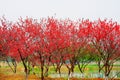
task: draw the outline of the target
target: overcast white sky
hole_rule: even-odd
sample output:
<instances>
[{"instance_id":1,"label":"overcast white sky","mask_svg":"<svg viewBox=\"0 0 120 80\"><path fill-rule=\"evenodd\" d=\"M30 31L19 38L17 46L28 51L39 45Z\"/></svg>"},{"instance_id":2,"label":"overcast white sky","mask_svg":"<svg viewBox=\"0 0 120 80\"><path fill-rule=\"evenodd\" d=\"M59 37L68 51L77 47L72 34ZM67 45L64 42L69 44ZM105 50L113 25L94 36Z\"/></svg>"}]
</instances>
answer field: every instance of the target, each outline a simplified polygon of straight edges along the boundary
<instances>
[{"instance_id":1,"label":"overcast white sky","mask_svg":"<svg viewBox=\"0 0 120 80\"><path fill-rule=\"evenodd\" d=\"M119 21L120 23L120 0L0 0L0 17L4 15L9 20L17 20L20 16L24 18L24 17L28 16L29 17L37 18L38 19L42 17L54 16L55 17L64 19L65 18L75 19L75 20L79 18L86 18L90 19L95 20L99 18L103 18L102 19L106 18L111 19L111 18L116 21Z\"/></svg>"}]
</instances>

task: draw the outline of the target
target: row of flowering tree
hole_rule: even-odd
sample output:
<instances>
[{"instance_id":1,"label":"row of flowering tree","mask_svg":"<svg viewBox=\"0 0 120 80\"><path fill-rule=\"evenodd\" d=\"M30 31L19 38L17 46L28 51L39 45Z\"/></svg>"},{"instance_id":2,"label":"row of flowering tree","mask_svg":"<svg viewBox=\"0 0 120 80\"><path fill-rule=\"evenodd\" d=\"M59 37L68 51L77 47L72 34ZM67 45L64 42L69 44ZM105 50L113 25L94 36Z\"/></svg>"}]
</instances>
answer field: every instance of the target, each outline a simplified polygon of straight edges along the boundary
<instances>
[{"instance_id":1,"label":"row of flowering tree","mask_svg":"<svg viewBox=\"0 0 120 80\"><path fill-rule=\"evenodd\" d=\"M105 74L105 78L107 79L112 69L114 64L120 57L120 25L116 22L106 20L102 20L92 21L86 20L72 21L68 19L62 20L57 19L53 18L43 18L38 21L38 20L30 18L26 18L25 20L21 18L16 22L10 22L8 21L4 18L2 18L0 24L0 58L2 58L6 59L9 64L8 59L6 58L11 57L13 64L15 68L13 70L12 66L11 68L15 73L16 71L16 66L17 66L16 62L22 62L23 66L24 66L24 70L26 74L26 80L30 72L30 66L37 66L40 68L41 72L41 79L44 80L44 76L48 75L49 68L52 64L55 68L56 72L60 72L58 73L61 74L61 70L60 70L63 64L68 68L68 73L69 77L74 71L75 65L77 64L80 71L83 75L86 66L93 60L97 62L99 69L100 73L102 69L103 70Z\"/></svg>"}]
</instances>

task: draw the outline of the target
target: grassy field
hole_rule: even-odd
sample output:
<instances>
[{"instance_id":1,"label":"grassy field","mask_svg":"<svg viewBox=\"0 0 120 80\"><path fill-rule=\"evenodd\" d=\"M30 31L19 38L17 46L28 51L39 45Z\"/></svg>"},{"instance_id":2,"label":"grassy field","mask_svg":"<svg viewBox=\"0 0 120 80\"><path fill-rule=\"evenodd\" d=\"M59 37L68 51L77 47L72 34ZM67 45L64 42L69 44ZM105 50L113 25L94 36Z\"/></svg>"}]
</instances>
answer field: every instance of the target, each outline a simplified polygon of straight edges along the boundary
<instances>
[{"instance_id":1,"label":"grassy field","mask_svg":"<svg viewBox=\"0 0 120 80\"><path fill-rule=\"evenodd\" d=\"M25 76L23 65L20 63L18 64L17 69L17 73L13 73L11 69L10 69L6 63L2 63L1 61L0 66L1 64L0 71L0 80L24 80ZM82 79L80 77L72 78L70 80L104 80L100 78L91 77L87 77L91 75L89 74L98 73L98 68L96 64L91 64L87 66L85 70L85 76L86 74L85 79L82 78ZM53 66L50 66L48 74L50 75L46 78L44 79L47 80L67 80L67 76L68 70L66 67L67 66L62 66L61 70L61 74L62 73L66 74L66 77L62 78L56 78L58 77L54 78L53 78L51 74L54 74L52 75L56 74L56 73ZM40 70L37 66L36 68L35 66L34 71L36 73L34 76L32 71L28 78L28 80L40 80L39 75L40 77ZM115 71L120 71L120 64L115 64L117 65L114 65L112 72ZM74 70L76 74L77 73L80 74L79 70L77 66L76 65ZM114 79L116 80L120 80L120 75L119 73L118 78ZM113 76L113 74L110 75Z\"/></svg>"}]
</instances>

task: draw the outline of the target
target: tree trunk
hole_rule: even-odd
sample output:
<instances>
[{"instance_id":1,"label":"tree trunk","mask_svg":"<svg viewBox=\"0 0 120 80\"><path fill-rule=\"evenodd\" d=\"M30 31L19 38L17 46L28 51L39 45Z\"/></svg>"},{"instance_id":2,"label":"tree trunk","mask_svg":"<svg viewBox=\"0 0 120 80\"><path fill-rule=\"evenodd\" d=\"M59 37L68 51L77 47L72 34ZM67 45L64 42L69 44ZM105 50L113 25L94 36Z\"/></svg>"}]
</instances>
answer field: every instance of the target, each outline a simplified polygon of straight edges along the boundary
<instances>
[{"instance_id":1,"label":"tree trunk","mask_svg":"<svg viewBox=\"0 0 120 80\"><path fill-rule=\"evenodd\" d=\"M16 61L15 60L12 62L14 66L14 71L16 74L17 65Z\"/></svg>"},{"instance_id":2,"label":"tree trunk","mask_svg":"<svg viewBox=\"0 0 120 80\"><path fill-rule=\"evenodd\" d=\"M70 79L70 76L71 72L69 68L68 75L68 80Z\"/></svg>"},{"instance_id":3,"label":"tree trunk","mask_svg":"<svg viewBox=\"0 0 120 80\"><path fill-rule=\"evenodd\" d=\"M47 77L48 77L48 74L49 66L45 66L45 71L44 76Z\"/></svg>"},{"instance_id":4,"label":"tree trunk","mask_svg":"<svg viewBox=\"0 0 120 80\"><path fill-rule=\"evenodd\" d=\"M44 56L43 56L39 53L40 60L41 64L41 80L44 80L44 71L43 73L44 69L44 58L43 60Z\"/></svg>"},{"instance_id":5,"label":"tree trunk","mask_svg":"<svg viewBox=\"0 0 120 80\"><path fill-rule=\"evenodd\" d=\"M44 80L44 72L43 74L44 68L42 62L41 65L41 80Z\"/></svg>"},{"instance_id":6,"label":"tree trunk","mask_svg":"<svg viewBox=\"0 0 120 80\"><path fill-rule=\"evenodd\" d=\"M23 58L19 49L18 50L19 54L24 67L25 75L26 73L25 80L29 79L28 78L28 74L27 63L26 65L27 61L25 61L25 58Z\"/></svg>"},{"instance_id":7,"label":"tree trunk","mask_svg":"<svg viewBox=\"0 0 120 80\"><path fill-rule=\"evenodd\" d=\"M58 72L61 78L61 68L62 64L59 63L57 66L57 69L56 69Z\"/></svg>"},{"instance_id":8,"label":"tree trunk","mask_svg":"<svg viewBox=\"0 0 120 80\"><path fill-rule=\"evenodd\" d=\"M108 76L105 76L105 80L108 80Z\"/></svg>"},{"instance_id":9,"label":"tree trunk","mask_svg":"<svg viewBox=\"0 0 120 80\"><path fill-rule=\"evenodd\" d=\"M74 65L72 65L71 68L71 77L73 77L74 71Z\"/></svg>"},{"instance_id":10,"label":"tree trunk","mask_svg":"<svg viewBox=\"0 0 120 80\"><path fill-rule=\"evenodd\" d=\"M26 63L23 61L22 61L24 66L24 70L26 75L25 80L29 79L28 78L28 71Z\"/></svg>"},{"instance_id":11,"label":"tree trunk","mask_svg":"<svg viewBox=\"0 0 120 80\"><path fill-rule=\"evenodd\" d=\"M61 72L59 67L58 71L61 78Z\"/></svg>"},{"instance_id":12,"label":"tree trunk","mask_svg":"<svg viewBox=\"0 0 120 80\"><path fill-rule=\"evenodd\" d=\"M8 65L11 69L13 72L14 73L16 73L16 71L14 71L14 70L7 59L6 60L6 61Z\"/></svg>"}]
</instances>

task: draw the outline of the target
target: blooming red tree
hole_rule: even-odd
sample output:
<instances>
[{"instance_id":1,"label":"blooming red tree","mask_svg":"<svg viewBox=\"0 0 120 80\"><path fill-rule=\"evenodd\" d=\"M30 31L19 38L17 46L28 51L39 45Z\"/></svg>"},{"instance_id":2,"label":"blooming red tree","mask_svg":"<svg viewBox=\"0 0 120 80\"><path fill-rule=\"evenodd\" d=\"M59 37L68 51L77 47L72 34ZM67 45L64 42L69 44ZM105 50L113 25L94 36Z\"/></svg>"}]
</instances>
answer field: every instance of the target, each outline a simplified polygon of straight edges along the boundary
<instances>
[{"instance_id":1,"label":"blooming red tree","mask_svg":"<svg viewBox=\"0 0 120 80\"><path fill-rule=\"evenodd\" d=\"M35 66L39 66L39 67L41 71L41 79L43 80L44 78L48 73L49 67L51 64L55 64L56 70L61 74L60 70L62 65L65 64L68 69L68 74L70 77L70 74L74 72L74 69L76 62L78 66L81 73L84 72L85 67L93 60L93 56L90 55L96 54L97 55L99 59L98 64L102 61L103 65L99 64L99 71L104 70L106 78L107 77L108 77L112 69L113 65L120 57L120 52L119 54L120 48L120 25L119 25L115 22L105 20L103 21L99 20L95 22L92 22L88 20L83 20L76 22L72 21L68 19L64 20L60 20L53 18L41 19L40 22L31 18L24 19L26 20L21 19L17 22L13 23L14 22L8 22L4 19L5 20L1 20L0 32L0 58L2 57L1 56L5 56L5 60L8 56L18 62L22 61L25 71L27 79L27 77L30 71L29 72L30 65Z\"/></svg>"},{"instance_id":2,"label":"blooming red tree","mask_svg":"<svg viewBox=\"0 0 120 80\"><path fill-rule=\"evenodd\" d=\"M91 25L92 27L92 22L91 21L87 19L88 20L81 20L79 23L79 25L77 35L78 37L76 42L79 42L78 46L79 46L76 50L77 55L76 56L76 62L81 73L82 73L82 77L84 77L84 71L87 65L92 61L93 61L94 57L93 58L93 54L90 44L90 37L91 39L90 34L91 30L92 32Z\"/></svg>"},{"instance_id":3,"label":"blooming red tree","mask_svg":"<svg viewBox=\"0 0 120 80\"><path fill-rule=\"evenodd\" d=\"M96 50L97 55L101 58L103 65L104 69L103 67L105 73L105 77L108 77L110 73L111 69L112 71L113 65L116 61L119 57L120 59L120 52L119 54L120 50L120 35L119 37L120 33L120 26L115 22L105 20L103 21L99 20L95 22L94 22L92 26L93 29L91 33L91 42Z\"/></svg>"},{"instance_id":4,"label":"blooming red tree","mask_svg":"<svg viewBox=\"0 0 120 80\"><path fill-rule=\"evenodd\" d=\"M6 61L8 65L15 74L16 72L16 66L17 68L16 60L9 56L8 57L8 52L10 49L8 45L10 40L10 34L9 36L10 30L10 25L12 25L12 23L8 21L3 17L3 19L1 19L0 32L0 57L1 59ZM9 61L11 58L12 65L9 63L8 59L9 57ZM13 67L11 66L13 65Z\"/></svg>"},{"instance_id":5,"label":"blooming red tree","mask_svg":"<svg viewBox=\"0 0 120 80\"><path fill-rule=\"evenodd\" d=\"M2 51L5 55L9 56L13 59L17 61L22 61L25 71L26 75L26 79L29 73L29 70L27 66L28 65L29 65L28 59L31 54L33 53L33 49L32 44L33 42L31 40L31 35L29 35L28 31L27 33L25 29L27 29L24 27L28 26L32 26L31 25L27 20L29 19L27 19L24 21L21 20L20 22L13 23L15 24L12 23L8 25L7 22L2 22L3 32L5 35L3 38L3 41L5 42L2 43L3 47L2 46ZM4 25L6 24L9 26Z\"/></svg>"}]
</instances>

